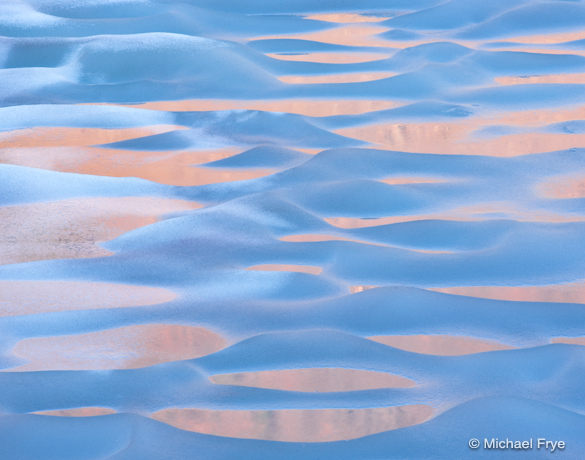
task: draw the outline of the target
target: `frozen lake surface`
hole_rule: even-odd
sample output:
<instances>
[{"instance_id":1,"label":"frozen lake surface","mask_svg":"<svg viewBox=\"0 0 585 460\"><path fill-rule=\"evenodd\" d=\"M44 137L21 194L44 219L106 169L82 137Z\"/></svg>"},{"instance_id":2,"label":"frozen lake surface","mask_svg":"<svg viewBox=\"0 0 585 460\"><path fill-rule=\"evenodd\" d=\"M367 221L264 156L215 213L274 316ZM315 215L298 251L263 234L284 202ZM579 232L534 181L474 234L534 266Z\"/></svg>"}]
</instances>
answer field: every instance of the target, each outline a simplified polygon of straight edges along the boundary
<instances>
[{"instance_id":1,"label":"frozen lake surface","mask_svg":"<svg viewBox=\"0 0 585 460\"><path fill-rule=\"evenodd\" d=\"M549 459L584 459L585 440L585 1L537 0L4 0L0 5L0 458L8 460L212 460ZM488 449L483 440L533 441L529 449ZM557 453L537 438L566 443ZM477 451L467 444L477 437Z\"/></svg>"}]
</instances>

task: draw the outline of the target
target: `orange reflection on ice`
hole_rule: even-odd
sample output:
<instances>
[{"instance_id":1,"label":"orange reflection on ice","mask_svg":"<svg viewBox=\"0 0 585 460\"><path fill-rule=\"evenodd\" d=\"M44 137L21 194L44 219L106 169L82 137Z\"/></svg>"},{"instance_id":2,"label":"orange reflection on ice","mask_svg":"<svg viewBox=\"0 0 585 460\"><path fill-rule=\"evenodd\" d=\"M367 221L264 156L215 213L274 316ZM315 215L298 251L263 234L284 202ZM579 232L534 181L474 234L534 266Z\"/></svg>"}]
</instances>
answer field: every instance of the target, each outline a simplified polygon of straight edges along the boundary
<instances>
[{"instance_id":1,"label":"orange reflection on ice","mask_svg":"<svg viewBox=\"0 0 585 460\"><path fill-rule=\"evenodd\" d=\"M320 13L318 14L312 14L304 17L307 19L323 21L325 22L340 23L350 23L373 22L380 22L390 18L386 16L365 15L357 13Z\"/></svg>"},{"instance_id":2,"label":"orange reflection on ice","mask_svg":"<svg viewBox=\"0 0 585 460\"><path fill-rule=\"evenodd\" d=\"M437 288L432 288L429 290L451 294L491 299L517 301L534 302L585 303L585 282L578 282L574 283L534 286L472 286Z\"/></svg>"},{"instance_id":3,"label":"orange reflection on ice","mask_svg":"<svg viewBox=\"0 0 585 460\"><path fill-rule=\"evenodd\" d=\"M527 44L557 44L584 39L585 39L585 30L578 30L571 32L565 32L545 34L538 34L521 36L517 36L505 39L499 41Z\"/></svg>"},{"instance_id":4,"label":"orange reflection on ice","mask_svg":"<svg viewBox=\"0 0 585 460\"><path fill-rule=\"evenodd\" d=\"M335 235L321 234L297 234L293 235L287 235L280 238L281 241L288 242L312 242L335 241L352 241L351 239L340 236Z\"/></svg>"},{"instance_id":5,"label":"orange reflection on ice","mask_svg":"<svg viewBox=\"0 0 585 460\"><path fill-rule=\"evenodd\" d=\"M585 337L556 337L551 339L552 344L553 343L560 343L585 346Z\"/></svg>"},{"instance_id":6,"label":"orange reflection on ice","mask_svg":"<svg viewBox=\"0 0 585 460\"><path fill-rule=\"evenodd\" d=\"M581 73L577 74L561 74L539 75L522 77L514 76L495 77L495 81L499 84L504 85L531 84L585 84L585 74Z\"/></svg>"},{"instance_id":7,"label":"orange reflection on ice","mask_svg":"<svg viewBox=\"0 0 585 460\"><path fill-rule=\"evenodd\" d=\"M371 111L380 110L396 107L399 103L387 100L337 99L289 99L267 100L236 100L214 99L195 99L193 100L165 101L149 102L137 105L130 105L129 107L153 110L176 111L214 111L237 110L252 110L289 113L319 117L327 116L357 114ZM373 74L362 74L367 76ZM309 78L319 78L317 77L305 77ZM330 76L320 76L325 78Z\"/></svg>"},{"instance_id":8,"label":"orange reflection on ice","mask_svg":"<svg viewBox=\"0 0 585 460\"><path fill-rule=\"evenodd\" d=\"M355 128L346 128L337 132L345 132L349 135L365 136L363 140L385 144L395 142L400 145L408 144L422 137L422 141L418 141L422 149L433 151L432 144L436 142L443 147L446 143L471 142L467 138L475 131L494 125L508 125L524 127L541 127L551 124L574 120L585 119L585 106L581 105L564 108L544 108L536 110L504 111L498 111L479 117L474 117L450 123L397 123L373 124ZM452 149L447 149L447 153L459 147L454 145ZM488 139L475 142L485 142L494 140ZM551 136L547 132L541 136Z\"/></svg>"},{"instance_id":9,"label":"orange reflection on ice","mask_svg":"<svg viewBox=\"0 0 585 460\"><path fill-rule=\"evenodd\" d=\"M246 268L247 270L258 271L282 271L303 273L315 275L320 275L323 271L322 267L306 265L280 264L260 264L262 265L257 265Z\"/></svg>"},{"instance_id":10,"label":"orange reflection on ice","mask_svg":"<svg viewBox=\"0 0 585 460\"><path fill-rule=\"evenodd\" d=\"M419 424L432 417L434 409L425 405L407 405L401 406L360 409L252 410L165 409L152 414L152 418L184 430L220 436L294 442L324 442L353 439L372 434Z\"/></svg>"},{"instance_id":11,"label":"orange reflection on ice","mask_svg":"<svg viewBox=\"0 0 585 460\"><path fill-rule=\"evenodd\" d=\"M523 46L521 43L516 46L512 47L490 48L490 52L509 52L528 53L550 55L570 55L585 56L585 51L577 49L564 49L560 48L556 49L550 48L539 48L528 45Z\"/></svg>"},{"instance_id":12,"label":"orange reflection on ice","mask_svg":"<svg viewBox=\"0 0 585 460\"><path fill-rule=\"evenodd\" d=\"M275 59L287 61L313 62L318 63L333 63L338 64L361 63L382 60L390 57L390 54L377 53L371 52L359 52L310 52L298 54L287 54L267 53L266 55Z\"/></svg>"},{"instance_id":13,"label":"orange reflection on ice","mask_svg":"<svg viewBox=\"0 0 585 460\"><path fill-rule=\"evenodd\" d=\"M427 218L450 220L474 221L492 219L494 215L501 219L502 218L524 222L548 222L552 223L571 222L580 222L585 221L585 217L577 215L567 214L562 214L540 209L524 209L510 202L488 202L470 206L466 206L453 209L445 214L439 213L427 216Z\"/></svg>"},{"instance_id":14,"label":"orange reflection on ice","mask_svg":"<svg viewBox=\"0 0 585 460\"><path fill-rule=\"evenodd\" d=\"M198 167L193 165L221 159L240 153L243 148L229 148L209 150L180 152L156 151L134 151L89 147L75 149L71 148L52 149L42 152L26 149L13 149L0 153L0 159L6 163L83 174L116 177L138 177L159 183L171 185L189 186L255 179L272 174L278 170L270 168L224 168Z\"/></svg>"},{"instance_id":15,"label":"orange reflection on ice","mask_svg":"<svg viewBox=\"0 0 585 460\"><path fill-rule=\"evenodd\" d=\"M159 152L158 158L148 162L147 158L153 153L135 153L131 155L123 154L127 157L125 162L116 162L118 150L103 150L103 154L77 168L78 172L86 174L101 175L115 177L138 177L162 184L185 186L193 186L255 179L267 176L278 171L272 168L218 168L193 166L195 162L201 161L201 157L198 152L185 152L173 154Z\"/></svg>"},{"instance_id":16,"label":"orange reflection on ice","mask_svg":"<svg viewBox=\"0 0 585 460\"><path fill-rule=\"evenodd\" d=\"M390 346L412 352L419 353L436 355L449 356L461 355L491 351L512 349L513 347L494 341L470 337L443 335L393 335L389 336L373 336L368 339Z\"/></svg>"},{"instance_id":17,"label":"orange reflection on ice","mask_svg":"<svg viewBox=\"0 0 585 460\"><path fill-rule=\"evenodd\" d=\"M292 84L315 84L338 83L346 83L365 82L378 80L391 77L397 75L395 72L363 72L355 73L341 73L318 75L290 75L277 77L279 80L285 83ZM388 101L377 101L381 103L386 102L393 105L383 108L391 108L399 104L393 104Z\"/></svg>"},{"instance_id":18,"label":"orange reflection on ice","mask_svg":"<svg viewBox=\"0 0 585 460\"><path fill-rule=\"evenodd\" d=\"M99 309L135 307L145 306L165 303L173 300L178 296L173 292L163 288L143 286L96 282L68 281L0 281L0 317L53 312Z\"/></svg>"},{"instance_id":19,"label":"orange reflection on ice","mask_svg":"<svg viewBox=\"0 0 585 460\"><path fill-rule=\"evenodd\" d=\"M206 329L198 327L166 324L149 324L123 327L75 335L31 338L18 341L11 353L30 362L7 371L78 370L129 369L146 367L166 362L197 358L217 351L225 347L226 343L222 337Z\"/></svg>"},{"instance_id":20,"label":"orange reflection on ice","mask_svg":"<svg viewBox=\"0 0 585 460\"><path fill-rule=\"evenodd\" d=\"M358 46L384 48L389 52L393 54L397 49L404 49L417 46L424 44L436 42L436 36L431 35L415 40L388 40L379 35L390 30L390 28L370 23L347 23L340 26L314 32L295 34L274 35L255 37L249 41L277 39L305 40L329 44L353 47ZM455 43L468 47L473 46L473 42L450 40L452 44Z\"/></svg>"},{"instance_id":21,"label":"orange reflection on ice","mask_svg":"<svg viewBox=\"0 0 585 460\"><path fill-rule=\"evenodd\" d=\"M0 132L0 148L33 147L72 146L86 146L111 143L178 130L187 128L171 125L157 125L148 127L134 128L114 129L59 127L42 127Z\"/></svg>"},{"instance_id":22,"label":"orange reflection on ice","mask_svg":"<svg viewBox=\"0 0 585 460\"><path fill-rule=\"evenodd\" d=\"M526 222L585 222L585 217L577 215L566 214L560 214L543 210L520 209L507 202L488 202L477 205L455 208L447 211L425 214L403 215L374 218L339 217L328 217L323 219L328 223L338 228L349 229L362 228L423 220L481 221L491 219L495 215L500 219L508 219Z\"/></svg>"},{"instance_id":23,"label":"orange reflection on ice","mask_svg":"<svg viewBox=\"0 0 585 460\"><path fill-rule=\"evenodd\" d=\"M172 213L197 209L202 205L188 201L145 197L118 197L116 198L96 198L74 199L0 207L0 264L8 264L28 262L33 260L100 257L111 255L111 252L96 244L111 240L131 230L157 222L161 216Z\"/></svg>"},{"instance_id":24,"label":"orange reflection on ice","mask_svg":"<svg viewBox=\"0 0 585 460\"><path fill-rule=\"evenodd\" d=\"M479 127L477 121L468 122L446 123L393 123L377 124L334 130L337 134L371 143L382 148L415 153L474 155L481 155L503 157L509 157L568 149L585 145L585 134L563 134L534 132L505 135L496 138L480 139L475 140L470 135Z\"/></svg>"},{"instance_id":25,"label":"orange reflection on ice","mask_svg":"<svg viewBox=\"0 0 585 460\"><path fill-rule=\"evenodd\" d=\"M452 254L456 253L454 251L442 250L421 249L420 248L404 247L406 248L401 248L401 249L419 253L424 254Z\"/></svg>"},{"instance_id":26,"label":"orange reflection on ice","mask_svg":"<svg viewBox=\"0 0 585 460\"><path fill-rule=\"evenodd\" d=\"M257 169L252 169L236 168L232 169L226 168L210 168L189 166L181 168L179 164L170 161L163 164L170 169L160 169L156 166L164 166L161 164L154 164L149 167L145 166L140 169L140 176L150 180L165 184L189 186L200 185L204 185L237 181L251 180L268 176L279 170L269 168Z\"/></svg>"},{"instance_id":27,"label":"orange reflection on ice","mask_svg":"<svg viewBox=\"0 0 585 460\"><path fill-rule=\"evenodd\" d=\"M555 177L546 181L539 185L538 189L541 194L547 198L562 199L585 198L585 176L562 176L558 177Z\"/></svg>"},{"instance_id":28,"label":"orange reflection on ice","mask_svg":"<svg viewBox=\"0 0 585 460\"><path fill-rule=\"evenodd\" d=\"M351 294L354 294L362 292L366 290L373 289L378 287L380 286L372 285L353 285L355 286L350 286L350 290L349 288Z\"/></svg>"},{"instance_id":29,"label":"orange reflection on ice","mask_svg":"<svg viewBox=\"0 0 585 460\"><path fill-rule=\"evenodd\" d=\"M113 409L105 407L95 407L85 407L68 409L50 410L33 412L34 414L41 415L51 416L70 417L90 417L114 414L117 412Z\"/></svg>"},{"instance_id":30,"label":"orange reflection on ice","mask_svg":"<svg viewBox=\"0 0 585 460\"><path fill-rule=\"evenodd\" d=\"M334 132L341 135L361 140L396 150L418 153L454 153L460 146L455 143L462 141L473 129L466 122L450 123L440 123L426 122L424 123L385 123L338 129Z\"/></svg>"},{"instance_id":31,"label":"orange reflection on ice","mask_svg":"<svg viewBox=\"0 0 585 460\"><path fill-rule=\"evenodd\" d=\"M347 229L351 229L371 227L400 223L410 222L420 220L434 219L447 220L483 220L483 218L469 214L459 214L438 213L436 214L426 214L404 215L392 216L376 218L337 217L328 217L323 219L328 223L338 228Z\"/></svg>"},{"instance_id":32,"label":"orange reflection on ice","mask_svg":"<svg viewBox=\"0 0 585 460\"><path fill-rule=\"evenodd\" d=\"M410 215L408 216L392 216L377 218L365 218L343 217L329 217L323 219L329 224L339 228L350 229L372 227L397 223L409 222L419 220L423 220L432 218L432 215ZM445 220L456 220L458 219L442 217Z\"/></svg>"},{"instance_id":33,"label":"orange reflection on ice","mask_svg":"<svg viewBox=\"0 0 585 460\"><path fill-rule=\"evenodd\" d=\"M390 247L398 247L371 241L354 239L342 236L323 234L298 234L296 235L288 235L280 238L281 241L288 242L302 243L313 242L340 241L345 241L360 244L366 244L375 246ZM428 254L449 254L453 253L452 251L423 249L408 247L401 247L401 249L416 252Z\"/></svg>"},{"instance_id":34,"label":"orange reflection on ice","mask_svg":"<svg viewBox=\"0 0 585 460\"><path fill-rule=\"evenodd\" d=\"M211 377L211 381L217 384L264 388L288 391L313 392L339 392L386 388L407 388L416 385L413 381L404 377L383 372L352 369L334 368L310 368L308 369L298 369L276 370L215 375Z\"/></svg>"},{"instance_id":35,"label":"orange reflection on ice","mask_svg":"<svg viewBox=\"0 0 585 460\"><path fill-rule=\"evenodd\" d=\"M122 176L116 173L116 168L127 168L132 165L137 167L144 164L172 159L184 165L202 164L227 158L241 152L243 148L231 147L213 149L175 152L163 151L139 151L86 146L77 147L23 148L9 148L0 150L0 162L4 163L65 172L74 172L84 174Z\"/></svg>"},{"instance_id":36,"label":"orange reflection on ice","mask_svg":"<svg viewBox=\"0 0 585 460\"><path fill-rule=\"evenodd\" d=\"M484 124L506 124L524 126L532 126L536 127L561 122L574 120L585 119L585 106L578 106L576 107L547 109L515 111L499 113L491 119L486 121Z\"/></svg>"},{"instance_id":37,"label":"orange reflection on ice","mask_svg":"<svg viewBox=\"0 0 585 460\"><path fill-rule=\"evenodd\" d=\"M314 155L325 149L317 148L304 148L296 147L295 150L305 153L309 154Z\"/></svg>"},{"instance_id":38,"label":"orange reflection on ice","mask_svg":"<svg viewBox=\"0 0 585 460\"><path fill-rule=\"evenodd\" d=\"M330 21L340 24L339 26L313 32L309 32L294 34L288 34L261 36L254 37L249 41L277 39L307 40L316 42L353 47L357 46L386 48L389 52L392 49L404 49L438 41L436 35L431 34L414 40L393 40L382 37L381 34L390 30L390 28L374 23L379 21ZM449 42L470 48L476 46L474 41L457 40L450 39Z\"/></svg>"},{"instance_id":39,"label":"orange reflection on ice","mask_svg":"<svg viewBox=\"0 0 585 460\"><path fill-rule=\"evenodd\" d=\"M261 39L268 39L272 38L305 40L330 44L356 47L360 46L367 47L389 47L389 42L375 35L388 31L389 28L378 25L361 23L363 24L350 24L319 31L300 34L282 35L267 37L261 37Z\"/></svg>"},{"instance_id":40,"label":"orange reflection on ice","mask_svg":"<svg viewBox=\"0 0 585 460\"><path fill-rule=\"evenodd\" d=\"M294 235L287 235L280 238L281 241L288 242L296 242L300 243L313 242L338 241L344 241L356 243L361 244L369 244L379 246L388 246L383 244L364 240L360 240L336 235L322 234L298 234Z\"/></svg>"}]
</instances>

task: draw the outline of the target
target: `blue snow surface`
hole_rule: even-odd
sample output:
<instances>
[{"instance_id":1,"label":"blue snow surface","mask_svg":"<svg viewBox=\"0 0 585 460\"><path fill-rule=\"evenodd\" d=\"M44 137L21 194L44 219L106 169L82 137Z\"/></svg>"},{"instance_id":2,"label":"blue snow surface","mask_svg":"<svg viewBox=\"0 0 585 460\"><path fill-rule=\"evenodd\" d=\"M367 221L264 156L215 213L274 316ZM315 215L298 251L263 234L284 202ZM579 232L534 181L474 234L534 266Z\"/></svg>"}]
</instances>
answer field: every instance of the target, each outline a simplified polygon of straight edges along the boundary
<instances>
[{"instance_id":1,"label":"blue snow surface","mask_svg":"<svg viewBox=\"0 0 585 460\"><path fill-rule=\"evenodd\" d=\"M0 233L0 460L282 460L585 459L585 0L5 0L0 3L0 216L6 216L23 206L100 198L151 198L190 201L203 205L195 210L178 212L99 244L110 256L66 259L48 257L16 263L1 260L15 238ZM197 358L172 360L140 368L19 370L26 360L13 352L14 345L28 339L67 337L145 324L201 326L226 338L225 348ZM264 436L201 432L158 420L150 415L166 409L262 411L366 410L419 404L432 408L432 418L342 439L274 439L269 430ZM134 136L66 150L82 162L88 150L118 155L120 164L176 160L187 173L193 166L183 158L229 148L230 154L200 161L195 167L217 179L194 184L137 175L78 172L52 159L61 146L19 147L13 137L63 129L135 132ZM178 294L173 301L130 308L84 309L5 315L11 282L79 281L163 288ZM414 387L319 392L214 383L210 378L219 374L321 368L375 371L412 379ZM422 336L489 341L507 346L468 354L393 347L372 339L376 336ZM83 417L49 416L38 412L103 406L116 413ZM487 449L483 439L534 440L531 449ZM566 447L553 453L536 446L537 438L564 442ZM379 58L351 60L318 58L348 55L379 53ZM342 108L361 101L376 101L363 110ZM252 178L231 181L230 175L250 172ZM159 132L139 131L154 126L171 127ZM477 451L468 446L472 437L481 441ZM307 266L321 268L320 272L298 270Z\"/></svg>"}]
</instances>

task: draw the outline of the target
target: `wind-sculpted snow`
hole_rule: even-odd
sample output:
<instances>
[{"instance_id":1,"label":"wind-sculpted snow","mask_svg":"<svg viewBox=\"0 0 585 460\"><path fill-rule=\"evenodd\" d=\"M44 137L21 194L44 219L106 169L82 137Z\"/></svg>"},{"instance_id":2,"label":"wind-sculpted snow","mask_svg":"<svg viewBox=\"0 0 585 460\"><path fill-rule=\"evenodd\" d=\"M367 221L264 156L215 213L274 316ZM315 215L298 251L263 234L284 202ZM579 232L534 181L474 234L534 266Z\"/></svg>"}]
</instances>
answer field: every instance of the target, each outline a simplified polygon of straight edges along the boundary
<instances>
[{"instance_id":1,"label":"wind-sculpted snow","mask_svg":"<svg viewBox=\"0 0 585 460\"><path fill-rule=\"evenodd\" d=\"M270 1L260 0L11 0L0 3L0 459L348 459L583 458L585 353L585 1L376 0ZM534 440L530 450L488 449L483 439ZM566 443L555 452L537 446L537 438ZM477 451L468 447L471 438L481 441Z\"/></svg>"}]
</instances>

